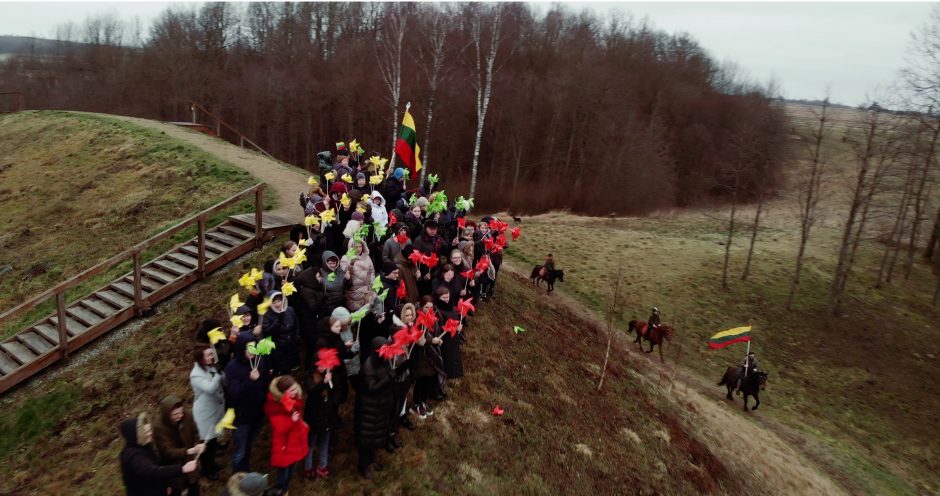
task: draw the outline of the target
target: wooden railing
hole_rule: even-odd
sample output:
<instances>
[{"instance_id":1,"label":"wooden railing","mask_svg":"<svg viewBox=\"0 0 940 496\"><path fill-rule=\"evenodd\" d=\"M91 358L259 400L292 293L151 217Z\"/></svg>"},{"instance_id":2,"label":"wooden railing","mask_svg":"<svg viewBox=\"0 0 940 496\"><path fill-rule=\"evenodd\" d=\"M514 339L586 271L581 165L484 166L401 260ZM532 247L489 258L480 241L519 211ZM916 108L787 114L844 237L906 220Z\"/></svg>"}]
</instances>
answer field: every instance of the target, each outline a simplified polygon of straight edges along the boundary
<instances>
[{"instance_id":1,"label":"wooden railing","mask_svg":"<svg viewBox=\"0 0 940 496\"><path fill-rule=\"evenodd\" d=\"M202 124L210 129L214 130L217 136L245 148L246 144L260 153L274 160L278 160L276 158L240 132L204 107L195 102L191 102L191 106L192 120L193 124ZM202 116L209 122L200 122L199 117ZM222 133L223 129L227 130L230 133Z\"/></svg>"},{"instance_id":2,"label":"wooden railing","mask_svg":"<svg viewBox=\"0 0 940 496\"><path fill-rule=\"evenodd\" d=\"M255 223L255 246L260 247L263 240L262 219L264 183L260 183L186 219L164 231L80 273L3 313L0 317L0 327L46 301L55 297L60 354L62 358L67 358L69 353L69 341L66 325L66 304L65 293L97 275L105 272L131 257L134 261L133 277L134 297L134 313L139 315L149 307L151 302L144 300L141 281L142 253L159 242L182 231L193 224L198 224L198 269L199 279L204 278L206 273L205 236L207 219L214 214L250 196L254 195Z\"/></svg>"}]
</instances>

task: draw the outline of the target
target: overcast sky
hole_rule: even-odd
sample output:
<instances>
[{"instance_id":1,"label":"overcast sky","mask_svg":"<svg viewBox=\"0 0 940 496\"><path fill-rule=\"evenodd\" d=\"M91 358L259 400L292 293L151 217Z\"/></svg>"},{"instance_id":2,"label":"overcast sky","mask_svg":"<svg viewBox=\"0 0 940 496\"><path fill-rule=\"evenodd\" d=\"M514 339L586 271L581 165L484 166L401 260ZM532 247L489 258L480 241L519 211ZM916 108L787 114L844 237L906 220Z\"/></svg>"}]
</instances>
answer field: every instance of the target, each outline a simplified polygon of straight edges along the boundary
<instances>
[{"instance_id":1,"label":"overcast sky","mask_svg":"<svg viewBox=\"0 0 940 496\"><path fill-rule=\"evenodd\" d=\"M696 2L625 3L605 2L562 2L574 9L591 8L602 14L615 10L621 10L638 18L647 18L653 26L671 33L688 32L717 60L735 62L755 80L765 82L774 77L784 97L812 99L821 98L828 84L834 101L852 105L861 103L878 88L893 81L901 67L911 31L925 22L931 7L931 3L816 3L802 2L780 3L750 2L728 3ZM172 2L76 2L72 3L8 2L0 0L0 34L52 37L57 25L70 21L81 23L87 16L99 13L114 13L128 22L137 16L145 27ZM550 7L549 2L537 5L542 10Z\"/></svg>"}]
</instances>

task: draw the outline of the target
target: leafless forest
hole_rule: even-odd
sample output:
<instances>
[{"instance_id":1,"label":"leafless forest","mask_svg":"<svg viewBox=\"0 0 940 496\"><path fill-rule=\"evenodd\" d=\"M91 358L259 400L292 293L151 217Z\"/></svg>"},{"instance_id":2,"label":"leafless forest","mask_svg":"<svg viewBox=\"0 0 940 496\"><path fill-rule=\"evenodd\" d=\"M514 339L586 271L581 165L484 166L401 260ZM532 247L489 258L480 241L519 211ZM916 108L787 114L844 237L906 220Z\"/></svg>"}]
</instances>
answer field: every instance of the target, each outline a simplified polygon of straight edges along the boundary
<instances>
[{"instance_id":1,"label":"leafless forest","mask_svg":"<svg viewBox=\"0 0 940 496\"><path fill-rule=\"evenodd\" d=\"M411 103L428 172L442 174L445 188L466 195L472 179L478 180L477 205L531 213L560 207L587 214L641 213L651 208L692 205L718 197L752 202L774 188L784 156L785 119L765 90L742 79L733 68L719 66L693 38L659 32L626 16L603 19L557 7L543 15L522 4L251 3L246 5L213 3L166 10L147 31L140 24L102 15L59 27L54 49L12 57L0 63L0 86L25 91L28 108L88 110L170 120L189 120L190 101L196 101L222 117L281 160L313 170L319 151L331 148L336 141L357 138L370 152L388 157L405 102Z\"/></svg>"}]
</instances>

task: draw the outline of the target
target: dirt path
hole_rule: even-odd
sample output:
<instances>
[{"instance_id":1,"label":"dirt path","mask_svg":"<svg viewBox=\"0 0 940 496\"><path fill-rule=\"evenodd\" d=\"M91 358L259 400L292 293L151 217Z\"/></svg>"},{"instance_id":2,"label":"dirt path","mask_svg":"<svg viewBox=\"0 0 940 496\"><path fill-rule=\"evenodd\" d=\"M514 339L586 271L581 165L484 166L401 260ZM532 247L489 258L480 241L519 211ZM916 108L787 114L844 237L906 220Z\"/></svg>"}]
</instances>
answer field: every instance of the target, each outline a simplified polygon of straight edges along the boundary
<instances>
[{"instance_id":1,"label":"dirt path","mask_svg":"<svg viewBox=\"0 0 940 496\"><path fill-rule=\"evenodd\" d=\"M839 495L848 493L817 469L809 454L795 449L782 436L775 432L770 422L763 419L759 411L748 414L750 420L733 410L741 408L739 399L732 405L723 399L723 391L698 376L673 365L671 359L664 365L654 358L655 354L639 353L637 347L625 333L615 331L612 346L618 352L612 351L611 356L633 362L633 369L647 371L643 373L630 371L633 378L647 384L651 392L676 404L678 410L688 412L684 419L685 427L713 450L743 482L751 494L774 494ZM549 297L603 331L607 326L596 315L574 299L556 291ZM524 278L528 278L528 272L519 267L518 262L504 258L503 267ZM606 343L606 334L601 332L597 339Z\"/></svg>"},{"instance_id":2,"label":"dirt path","mask_svg":"<svg viewBox=\"0 0 940 496\"><path fill-rule=\"evenodd\" d=\"M301 169L268 158L256 152L241 148L221 139L178 126L157 121L139 118L107 114L95 114L103 117L116 118L146 128L162 132L171 137L184 141L249 172L267 184L266 195L274 194L278 199L277 207L271 212L294 220L298 223L302 222L302 212L297 202L297 196L306 186L307 174Z\"/></svg>"}]
</instances>

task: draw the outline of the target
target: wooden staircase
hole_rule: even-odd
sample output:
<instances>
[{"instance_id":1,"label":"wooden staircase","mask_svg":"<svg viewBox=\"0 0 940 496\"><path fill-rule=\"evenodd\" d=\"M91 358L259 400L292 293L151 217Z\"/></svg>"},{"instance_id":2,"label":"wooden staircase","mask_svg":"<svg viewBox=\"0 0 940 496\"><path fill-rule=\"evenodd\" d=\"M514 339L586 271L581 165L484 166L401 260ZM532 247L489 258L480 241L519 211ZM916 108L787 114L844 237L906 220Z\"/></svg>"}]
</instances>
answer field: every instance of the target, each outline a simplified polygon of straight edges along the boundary
<instances>
[{"instance_id":1,"label":"wooden staircase","mask_svg":"<svg viewBox=\"0 0 940 496\"><path fill-rule=\"evenodd\" d=\"M0 393L4 392L100 336L216 270L261 245L265 234L276 235L292 227L279 222L269 222L265 230L262 213L263 184L258 184L202 212L100 264L91 268L0 315L0 324L8 322L52 297L56 298L56 312L43 318L0 343ZM107 270L128 258L134 258L134 269L72 303L65 304L65 292L91 277ZM196 237L176 246L148 263L141 263L141 254L145 249L193 224L199 225ZM255 213L230 217L218 226L206 230L206 219L212 214L254 195Z\"/></svg>"}]
</instances>

